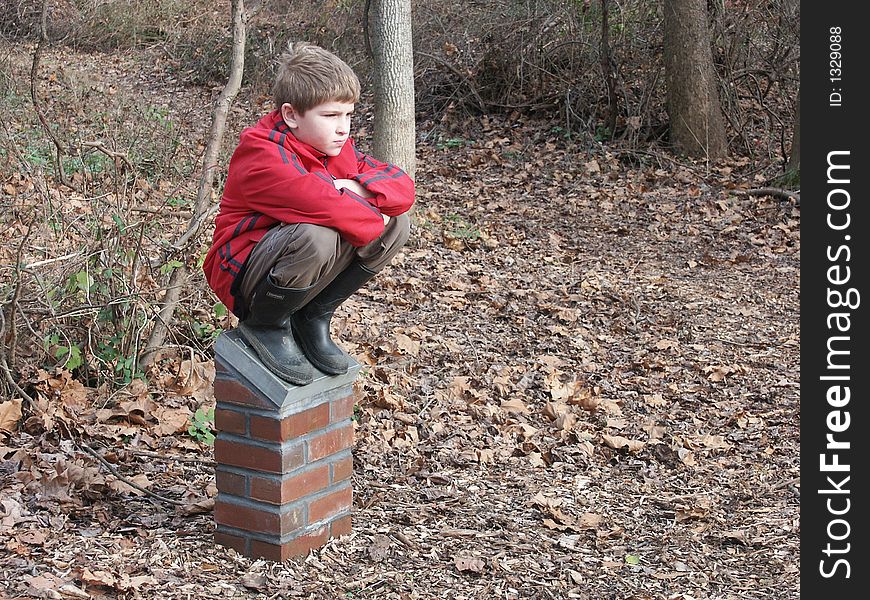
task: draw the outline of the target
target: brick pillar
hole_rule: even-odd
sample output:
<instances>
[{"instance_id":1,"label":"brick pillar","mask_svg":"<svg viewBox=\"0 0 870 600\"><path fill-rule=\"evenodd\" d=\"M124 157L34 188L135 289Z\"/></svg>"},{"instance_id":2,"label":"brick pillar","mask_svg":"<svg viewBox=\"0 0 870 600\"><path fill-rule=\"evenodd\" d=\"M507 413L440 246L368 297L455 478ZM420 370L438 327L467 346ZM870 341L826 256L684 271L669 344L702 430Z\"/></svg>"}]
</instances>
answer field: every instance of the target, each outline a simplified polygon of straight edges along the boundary
<instances>
[{"instance_id":1,"label":"brick pillar","mask_svg":"<svg viewBox=\"0 0 870 600\"><path fill-rule=\"evenodd\" d=\"M218 433L214 448L218 494L214 510L217 529L214 540L247 556L282 561L320 547L329 539L351 532L352 489L351 485L353 432L351 419L354 405L353 384L360 367L356 365L345 375L319 377L307 386L294 386L273 375L259 360L236 329L220 335L215 346L216 377L214 387L216 400L215 423Z\"/></svg>"}]
</instances>

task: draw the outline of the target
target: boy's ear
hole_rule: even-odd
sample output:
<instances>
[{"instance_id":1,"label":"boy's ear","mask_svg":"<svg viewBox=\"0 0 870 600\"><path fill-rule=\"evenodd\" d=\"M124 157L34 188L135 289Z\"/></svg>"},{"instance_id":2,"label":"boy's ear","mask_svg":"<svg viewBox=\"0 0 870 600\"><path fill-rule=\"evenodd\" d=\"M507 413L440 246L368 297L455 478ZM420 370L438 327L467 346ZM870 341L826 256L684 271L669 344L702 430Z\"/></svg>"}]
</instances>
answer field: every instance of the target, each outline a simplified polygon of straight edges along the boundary
<instances>
[{"instance_id":1,"label":"boy's ear","mask_svg":"<svg viewBox=\"0 0 870 600\"><path fill-rule=\"evenodd\" d=\"M287 126L291 128L291 129L297 127L297 120L296 122L297 113L293 107L290 103L285 103L281 105L281 114L282 118Z\"/></svg>"}]
</instances>

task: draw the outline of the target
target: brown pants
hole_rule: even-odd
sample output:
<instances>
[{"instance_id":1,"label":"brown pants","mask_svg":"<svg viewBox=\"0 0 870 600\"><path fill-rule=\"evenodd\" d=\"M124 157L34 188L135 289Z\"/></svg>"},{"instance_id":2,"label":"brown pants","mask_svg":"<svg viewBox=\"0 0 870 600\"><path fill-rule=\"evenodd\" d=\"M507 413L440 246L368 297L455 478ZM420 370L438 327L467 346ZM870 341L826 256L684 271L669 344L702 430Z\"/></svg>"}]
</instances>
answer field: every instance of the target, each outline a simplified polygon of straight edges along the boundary
<instances>
[{"instance_id":1,"label":"brown pants","mask_svg":"<svg viewBox=\"0 0 870 600\"><path fill-rule=\"evenodd\" d=\"M356 260L372 272L378 272L386 266L407 242L410 232L410 220L406 213L389 220L382 235L364 247L354 247L342 239L336 230L322 226L310 224L282 224L271 229L254 248L248 259L239 290L246 305L249 306L254 288L266 275L271 275L276 285L297 289L311 288L303 300L303 305L309 302L340 273Z\"/></svg>"}]
</instances>

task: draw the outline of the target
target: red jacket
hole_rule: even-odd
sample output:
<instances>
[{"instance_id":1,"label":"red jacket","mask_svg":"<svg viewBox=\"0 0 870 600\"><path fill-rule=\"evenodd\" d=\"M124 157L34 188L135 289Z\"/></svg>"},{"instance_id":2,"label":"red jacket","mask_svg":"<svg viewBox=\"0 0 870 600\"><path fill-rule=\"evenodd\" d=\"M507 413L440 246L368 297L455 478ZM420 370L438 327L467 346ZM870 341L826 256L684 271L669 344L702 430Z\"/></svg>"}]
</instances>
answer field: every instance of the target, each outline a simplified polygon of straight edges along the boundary
<instances>
[{"instance_id":1,"label":"red jacket","mask_svg":"<svg viewBox=\"0 0 870 600\"><path fill-rule=\"evenodd\" d=\"M409 210L414 200L414 181L398 167L375 160L359 152L350 139L338 156L330 157L295 138L276 110L263 117L255 126L245 129L231 158L219 212L216 218L212 244L203 266L207 281L222 302L235 313L234 282L253 248L271 227L279 223L311 223L333 228L350 244L357 247L366 245L382 234L384 227L382 214L397 216ZM347 189L336 190L333 179L354 179L375 196L367 200Z\"/></svg>"}]
</instances>

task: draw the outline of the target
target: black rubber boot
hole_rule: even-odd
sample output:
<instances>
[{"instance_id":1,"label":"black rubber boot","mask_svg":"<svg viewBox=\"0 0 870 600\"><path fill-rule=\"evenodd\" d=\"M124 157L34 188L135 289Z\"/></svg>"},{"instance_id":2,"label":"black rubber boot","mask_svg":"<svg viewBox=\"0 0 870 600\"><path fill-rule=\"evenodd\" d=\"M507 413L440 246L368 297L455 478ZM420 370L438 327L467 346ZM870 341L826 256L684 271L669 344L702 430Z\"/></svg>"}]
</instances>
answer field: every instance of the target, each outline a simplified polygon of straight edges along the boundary
<instances>
[{"instance_id":1,"label":"black rubber boot","mask_svg":"<svg viewBox=\"0 0 870 600\"><path fill-rule=\"evenodd\" d=\"M330 322L336 308L374 276L374 272L355 262L343 271L307 304L292 315L293 328L300 346L308 360L318 369L326 373L334 375L345 374L353 361L330 337Z\"/></svg>"},{"instance_id":2,"label":"black rubber boot","mask_svg":"<svg viewBox=\"0 0 870 600\"><path fill-rule=\"evenodd\" d=\"M241 333L254 349L264 364L278 376L295 385L306 385L314 379L315 370L300 349L294 338L291 325L291 316L298 308L308 290L279 287L268 274L256 287L252 295L249 317L240 323L239 328Z\"/></svg>"}]
</instances>

